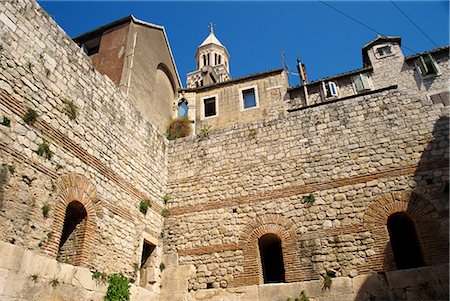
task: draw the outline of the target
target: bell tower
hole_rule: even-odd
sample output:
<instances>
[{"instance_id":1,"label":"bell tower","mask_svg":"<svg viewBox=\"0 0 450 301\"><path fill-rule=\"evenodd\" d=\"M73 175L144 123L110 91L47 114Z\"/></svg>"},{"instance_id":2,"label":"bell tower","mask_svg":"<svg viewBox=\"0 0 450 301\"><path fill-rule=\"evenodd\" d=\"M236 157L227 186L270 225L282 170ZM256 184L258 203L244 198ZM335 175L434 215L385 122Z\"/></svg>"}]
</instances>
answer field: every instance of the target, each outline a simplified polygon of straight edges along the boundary
<instances>
[{"instance_id":1,"label":"bell tower","mask_svg":"<svg viewBox=\"0 0 450 301\"><path fill-rule=\"evenodd\" d=\"M196 62L196 70L187 74L187 84L188 88L194 88L209 85L226 81L230 79L229 68L229 54L227 50L216 37L214 33L214 25L210 22L210 32L208 36L200 45L197 49L195 56Z\"/></svg>"}]
</instances>

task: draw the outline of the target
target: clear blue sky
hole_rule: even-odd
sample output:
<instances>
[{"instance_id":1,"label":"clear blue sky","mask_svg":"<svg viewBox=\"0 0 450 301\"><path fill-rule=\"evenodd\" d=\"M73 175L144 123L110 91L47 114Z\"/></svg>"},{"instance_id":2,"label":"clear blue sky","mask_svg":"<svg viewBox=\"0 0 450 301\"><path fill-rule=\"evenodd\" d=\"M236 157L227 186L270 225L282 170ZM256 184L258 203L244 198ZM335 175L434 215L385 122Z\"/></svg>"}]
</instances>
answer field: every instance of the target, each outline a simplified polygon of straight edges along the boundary
<instances>
[{"instance_id":1,"label":"clear blue sky","mask_svg":"<svg viewBox=\"0 0 450 301\"><path fill-rule=\"evenodd\" d=\"M216 23L215 32L217 37L227 48L231 56L230 69L232 78L282 67L281 53L284 48L286 60L292 72L296 72L296 59L299 54L307 68L308 76L310 80L333 75L362 67L361 47L374 38L377 34L340 13L317 1L263 2L239 2L235 1L221 2L204 1L196 2L176 2L172 1L162 2L145 1L127 2L115 1L111 2L75 1L38 1L65 31L72 37L131 14L142 20L164 26L167 33L183 85L185 85L186 74L195 69L195 52L198 46L209 34L209 21ZM326 3L385 35L398 35L403 37L403 46L410 48L413 52L403 47L405 55L428 50L437 47L410 22L391 1L368 2L364 1L327 1ZM439 46L449 45L449 1L397 1L396 4ZM290 76L291 85L298 85L298 77Z\"/></svg>"}]
</instances>

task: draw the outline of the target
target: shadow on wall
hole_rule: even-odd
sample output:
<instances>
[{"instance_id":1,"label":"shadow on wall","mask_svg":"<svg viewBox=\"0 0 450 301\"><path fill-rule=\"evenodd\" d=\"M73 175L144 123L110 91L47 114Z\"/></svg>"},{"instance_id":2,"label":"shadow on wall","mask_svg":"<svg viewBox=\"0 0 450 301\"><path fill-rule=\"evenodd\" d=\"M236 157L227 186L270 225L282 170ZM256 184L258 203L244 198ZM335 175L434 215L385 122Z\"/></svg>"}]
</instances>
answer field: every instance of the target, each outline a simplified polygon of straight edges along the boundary
<instances>
[{"instance_id":1,"label":"shadow on wall","mask_svg":"<svg viewBox=\"0 0 450 301\"><path fill-rule=\"evenodd\" d=\"M449 149L449 117L440 117L434 125L431 140L423 152L413 178L416 186L411 193L393 193L386 197L383 212L384 225L378 225L378 233L376 238L385 242L381 272L362 279L355 300L449 300L449 207L448 161Z\"/></svg>"}]
</instances>

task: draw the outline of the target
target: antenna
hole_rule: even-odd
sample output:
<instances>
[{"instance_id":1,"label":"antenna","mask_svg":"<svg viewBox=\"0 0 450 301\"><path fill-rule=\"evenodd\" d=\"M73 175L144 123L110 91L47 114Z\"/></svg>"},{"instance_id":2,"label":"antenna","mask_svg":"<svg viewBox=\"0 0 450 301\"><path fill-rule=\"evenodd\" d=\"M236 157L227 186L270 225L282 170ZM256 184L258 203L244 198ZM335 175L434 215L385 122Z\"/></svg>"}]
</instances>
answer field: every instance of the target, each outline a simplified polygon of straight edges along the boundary
<instances>
[{"instance_id":1,"label":"antenna","mask_svg":"<svg viewBox=\"0 0 450 301\"><path fill-rule=\"evenodd\" d=\"M291 71L288 65L286 64L285 55L284 48L281 53L281 57L283 68L286 72L288 75L292 75L299 76L299 74L291 72Z\"/></svg>"}]
</instances>

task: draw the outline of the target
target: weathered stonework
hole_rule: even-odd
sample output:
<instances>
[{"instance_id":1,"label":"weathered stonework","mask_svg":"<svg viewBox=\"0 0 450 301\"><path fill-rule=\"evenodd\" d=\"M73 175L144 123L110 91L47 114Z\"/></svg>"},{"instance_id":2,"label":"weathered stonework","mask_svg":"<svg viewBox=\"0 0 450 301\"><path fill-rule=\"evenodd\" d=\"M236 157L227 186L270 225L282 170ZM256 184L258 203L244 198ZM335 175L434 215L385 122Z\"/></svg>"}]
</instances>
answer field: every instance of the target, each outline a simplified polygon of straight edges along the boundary
<instances>
[{"instance_id":1,"label":"weathered stonework","mask_svg":"<svg viewBox=\"0 0 450 301\"><path fill-rule=\"evenodd\" d=\"M177 109L171 95L166 103L164 121L154 120L142 113L141 106L126 96L126 89L95 70L90 58L33 1L15 0L0 4L0 116L10 120L10 124L0 125L0 273L0 299L13 300L81 300L101 300L107 287L96 287L89 270L123 274L135 281L132 291L133 300L285 300L305 290L312 300L415 300L448 298L448 135L448 100L432 95L448 91L448 54L443 48L431 52L440 70L435 76L422 76L416 68L418 56L403 58L398 37L380 37L363 48L364 69L307 84L307 98L304 86L288 88L284 72L276 70L203 87L180 90L178 97L187 99L190 116L197 134L171 142L160 134L164 122ZM399 271L387 223L395 213L403 213L413 220L424 265ZM267 233L280 239L284 283L265 283L260 240ZM258 91L259 107L241 111L240 90L252 86ZM202 119L201 100L209 95L218 95L219 113L217 117ZM362 92L357 90L352 76L366 73L372 87ZM331 98L324 97L322 82L338 83L339 94ZM380 58L375 48L390 42L392 55ZM45 284L56 277L62 286L41 294ZM324 280L330 273L335 275L331 289L323 289ZM29 109L35 110L38 116L34 122L24 122ZM45 281L32 284L28 276L37 272ZM171 91L171 83L161 78L155 85ZM37 154L48 141L47 157ZM149 261L143 265L144 249L149 252ZM212 130L199 136L202 128L210 125ZM72 215L80 219L80 223L70 224ZM32 261L43 261L42 267L33 266ZM160 63L152 61L156 75ZM64 231L74 226L72 237ZM75 117L69 113L76 107Z\"/></svg>"}]
</instances>

